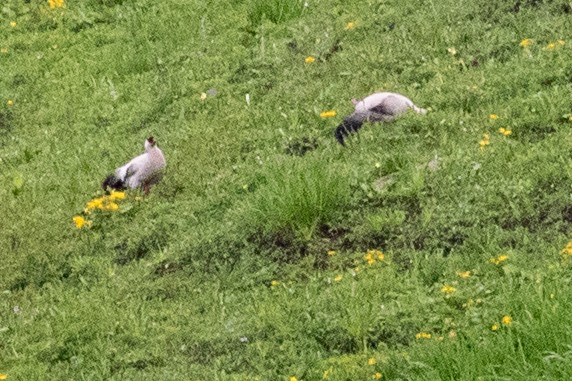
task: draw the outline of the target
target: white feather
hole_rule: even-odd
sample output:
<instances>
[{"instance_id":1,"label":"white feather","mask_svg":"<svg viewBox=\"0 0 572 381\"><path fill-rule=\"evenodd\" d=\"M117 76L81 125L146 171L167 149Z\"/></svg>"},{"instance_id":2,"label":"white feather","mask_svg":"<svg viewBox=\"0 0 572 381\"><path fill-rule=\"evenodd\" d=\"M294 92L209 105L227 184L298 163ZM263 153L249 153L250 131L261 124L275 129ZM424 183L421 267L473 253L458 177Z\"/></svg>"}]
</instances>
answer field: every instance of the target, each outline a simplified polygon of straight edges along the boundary
<instances>
[{"instance_id":1,"label":"white feather","mask_svg":"<svg viewBox=\"0 0 572 381\"><path fill-rule=\"evenodd\" d=\"M355 106L355 112L368 112L372 109L382 104L386 101L391 100L392 106L401 113L406 111L410 108L416 107L411 100L407 97L398 93L386 92L372 94L357 102Z\"/></svg>"},{"instance_id":2,"label":"white feather","mask_svg":"<svg viewBox=\"0 0 572 381\"><path fill-rule=\"evenodd\" d=\"M126 186L132 189L144 186L148 186L156 183L161 179L163 170L166 165L166 161L162 152L156 145L153 145L146 140L145 143L145 148L146 152L134 158L126 164L116 169L115 175L124 182Z\"/></svg>"}]
</instances>

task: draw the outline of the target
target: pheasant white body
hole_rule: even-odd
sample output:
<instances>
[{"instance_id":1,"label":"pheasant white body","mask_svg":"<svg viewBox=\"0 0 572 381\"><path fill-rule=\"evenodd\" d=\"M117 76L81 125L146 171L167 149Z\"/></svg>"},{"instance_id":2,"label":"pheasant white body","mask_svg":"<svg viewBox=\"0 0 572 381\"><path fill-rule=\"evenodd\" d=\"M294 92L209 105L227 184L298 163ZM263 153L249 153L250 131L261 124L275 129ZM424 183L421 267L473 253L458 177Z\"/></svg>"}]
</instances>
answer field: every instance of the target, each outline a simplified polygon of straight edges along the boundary
<instances>
[{"instance_id":1,"label":"pheasant white body","mask_svg":"<svg viewBox=\"0 0 572 381\"><path fill-rule=\"evenodd\" d=\"M151 186L159 182L162 178L166 162L162 151L156 146L156 142L153 137L149 137L145 142L145 153L134 158L126 164L116 169L114 174L107 177L103 183L104 191L108 188L119 189L132 188L130 189L142 188L145 193L148 193Z\"/></svg>"},{"instance_id":2,"label":"pheasant white body","mask_svg":"<svg viewBox=\"0 0 572 381\"><path fill-rule=\"evenodd\" d=\"M351 100L355 107L355 111L345 119L335 130L335 136L339 143L345 145L344 140L350 133L355 132L360 128L364 122L388 122L393 120L398 116L411 109L420 114L425 114L426 110L418 107L407 97L397 93L387 92L373 93L361 100Z\"/></svg>"}]
</instances>

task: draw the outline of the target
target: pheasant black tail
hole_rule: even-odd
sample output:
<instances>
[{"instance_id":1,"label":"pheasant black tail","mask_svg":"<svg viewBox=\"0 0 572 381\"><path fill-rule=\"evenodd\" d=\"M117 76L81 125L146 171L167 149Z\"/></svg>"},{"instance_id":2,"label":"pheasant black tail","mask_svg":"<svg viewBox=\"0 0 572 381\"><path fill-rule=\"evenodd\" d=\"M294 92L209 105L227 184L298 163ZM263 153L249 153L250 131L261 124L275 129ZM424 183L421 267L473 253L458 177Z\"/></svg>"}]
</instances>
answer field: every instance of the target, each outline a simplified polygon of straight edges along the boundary
<instances>
[{"instance_id":1,"label":"pheasant black tail","mask_svg":"<svg viewBox=\"0 0 572 381\"><path fill-rule=\"evenodd\" d=\"M364 122L360 119L356 118L352 116L348 116L350 117L345 118L343 122L336 128L334 134L337 141L343 146L345 146L345 138L352 133L357 132L362 126Z\"/></svg>"}]
</instances>

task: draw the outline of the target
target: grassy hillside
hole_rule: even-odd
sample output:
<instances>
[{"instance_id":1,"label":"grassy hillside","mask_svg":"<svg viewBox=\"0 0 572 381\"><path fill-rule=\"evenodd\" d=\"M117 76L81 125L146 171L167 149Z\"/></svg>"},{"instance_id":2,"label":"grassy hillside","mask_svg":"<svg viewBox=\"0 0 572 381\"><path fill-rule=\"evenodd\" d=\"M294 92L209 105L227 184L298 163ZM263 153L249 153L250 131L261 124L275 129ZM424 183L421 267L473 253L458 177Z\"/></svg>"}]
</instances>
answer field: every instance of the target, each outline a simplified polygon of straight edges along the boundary
<instances>
[{"instance_id":1,"label":"grassy hillside","mask_svg":"<svg viewBox=\"0 0 572 381\"><path fill-rule=\"evenodd\" d=\"M5 0L0 10L0 244L0 374L11 380L333 380L572 380L572 188L572 74L571 7L567 0L421 1L264 0L242 1ZM89 201L101 196L100 183L113 169L143 151L143 140L153 134L168 161L165 178L146 198L133 191L107 210L83 211ZM366 125L343 149L333 138L333 130L353 108L350 100L381 90L401 92L429 111L425 117L411 113L389 125ZM78 229L72 217L85 218L89 223ZM338 114L327 119L319 114L330 109Z\"/></svg>"}]
</instances>

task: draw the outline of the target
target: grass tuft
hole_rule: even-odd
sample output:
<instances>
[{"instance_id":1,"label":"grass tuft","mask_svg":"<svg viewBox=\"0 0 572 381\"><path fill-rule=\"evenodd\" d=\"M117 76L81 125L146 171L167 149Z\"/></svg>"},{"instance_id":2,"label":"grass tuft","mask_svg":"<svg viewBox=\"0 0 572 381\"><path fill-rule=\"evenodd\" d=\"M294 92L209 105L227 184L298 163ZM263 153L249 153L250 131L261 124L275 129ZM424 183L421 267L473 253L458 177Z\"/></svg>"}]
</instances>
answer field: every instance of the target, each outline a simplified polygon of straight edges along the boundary
<instances>
[{"instance_id":1,"label":"grass tuft","mask_svg":"<svg viewBox=\"0 0 572 381\"><path fill-rule=\"evenodd\" d=\"M241 209L244 220L248 222L253 229L268 233L279 233L285 230L293 233L298 237L308 240L313 237L318 227L323 224L333 223L348 206L351 199L350 187L344 174L339 167L333 164L324 162L313 157L309 157L305 160L295 160L273 163L268 166L264 183L246 203Z\"/></svg>"},{"instance_id":2,"label":"grass tuft","mask_svg":"<svg viewBox=\"0 0 572 381\"><path fill-rule=\"evenodd\" d=\"M303 1L299 0L255 0L250 3L250 9L248 15L249 20L253 26L258 26L265 20L278 24L292 20L299 17L302 14L304 7Z\"/></svg>"}]
</instances>

